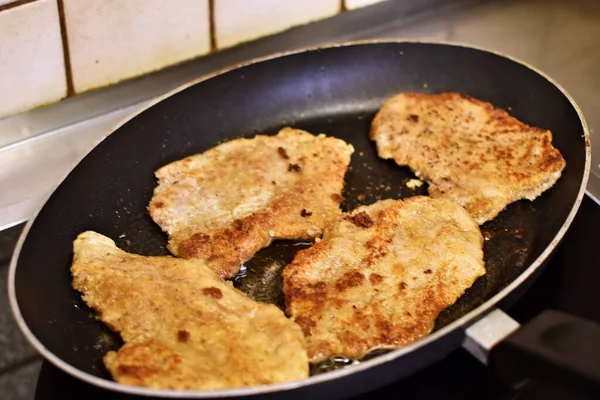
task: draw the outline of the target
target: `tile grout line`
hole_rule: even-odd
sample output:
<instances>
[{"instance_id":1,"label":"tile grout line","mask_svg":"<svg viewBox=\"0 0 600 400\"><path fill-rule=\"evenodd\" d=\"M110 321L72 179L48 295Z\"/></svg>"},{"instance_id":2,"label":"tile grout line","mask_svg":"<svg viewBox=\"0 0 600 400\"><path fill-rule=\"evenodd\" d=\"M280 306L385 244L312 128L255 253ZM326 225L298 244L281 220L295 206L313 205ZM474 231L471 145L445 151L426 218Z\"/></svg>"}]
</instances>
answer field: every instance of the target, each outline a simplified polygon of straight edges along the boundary
<instances>
[{"instance_id":1,"label":"tile grout line","mask_svg":"<svg viewBox=\"0 0 600 400\"><path fill-rule=\"evenodd\" d=\"M11 2L7 4L3 5L0 6L0 12L4 11L24 5L35 1L37 0L16 0L18 1Z\"/></svg>"},{"instance_id":2,"label":"tile grout line","mask_svg":"<svg viewBox=\"0 0 600 400\"><path fill-rule=\"evenodd\" d=\"M65 70L65 76L67 88L67 97L73 96L75 94L71 64L70 55L70 51L68 42L68 38L64 5L64 0L57 0L57 4L59 16L59 20L60 30L63 47L63 54Z\"/></svg>"},{"instance_id":3,"label":"tile grout line","mask_svg":"<svg viewBox=\"0 0 600 400\"><path fill-rule=\"evenodd\" d=\"M210 50L209 54L217 51L216 29L215 16L215 0L208 0L209 12L209 24L210 46Z\"/></svg>"}]
</instances>

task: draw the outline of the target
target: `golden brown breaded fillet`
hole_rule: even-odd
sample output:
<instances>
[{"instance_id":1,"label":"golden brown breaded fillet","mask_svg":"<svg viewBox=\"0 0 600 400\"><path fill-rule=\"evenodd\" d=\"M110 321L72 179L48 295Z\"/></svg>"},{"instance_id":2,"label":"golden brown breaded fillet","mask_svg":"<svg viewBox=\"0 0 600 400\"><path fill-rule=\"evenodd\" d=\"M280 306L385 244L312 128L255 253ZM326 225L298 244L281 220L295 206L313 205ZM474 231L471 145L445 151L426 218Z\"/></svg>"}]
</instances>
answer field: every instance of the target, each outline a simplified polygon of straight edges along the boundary
<instances>
[{"instance_id":1,"label":"golden brown breaded fillet","mask_svg":"<svg viewBox=\"0 0 600 400\"><path fill-rule=\"evenodd\" d=\"M550 131L528 126L501 110L488 103L457 93L446 93L431 95L416 93L402 93L388 100L379 111L372 122L370 136L375 141L380 156L387 159L392 158L400 165L407 165L420 177L429 182L429 194L434 197L444 196L455 200L468 210L476 221L480 224L492 219L509 204L520 199L532 200L551 187L559 178L566 163L559 151L551 145L552 135Z\"/></svg>"},{"instance_id":2,"label":"golden brown breaded fillet","mask_svg":"<svg viewBox=\"0 0 600 400\"><path fill-rule=\"evenodd\" d=\"M223 389L283 382L308 377L308 363L304 340L300 328L286 317L277 307L253 301L221 279L200 260L186 260L169 257L147 257L127 253L117 248L112 240L95 232L88 231L80 234L74 242L74 258L71 270L73 277L73 287L83 293L84 302L99 312L99 318L111 328L121 334L125 345L116 352L108 352L103 361L116 381L125 384L161 389Z\"/></svg>"},{"instance_id":3,"label":"golden brown breaded fillet","mask_svg":"<svg viewBox=\"0 0 600 400\"><path fill-rule=\"evenodd\" d=\"M356 359L375 349L394 349L410 343L429 333L439 312L455 302L476 279L485 273L482 248L483 239L477 224L463 208L452 200L418 196L403 200L384 200L368 206L363 206L340 218L337 224L326 230L323 239L310 248L299 252L291 263L282 272L287 311L302 328L307 341L310 362L318 362L336 354Z\"/></svg>"},{"instance_id":4,"label":"golden brown breaded fillet","mask_svg":"<svg viewBox=\"0 0 600 400\"><path fill-rule=\"evenodd\" d=\"M306 239L320 236L325 226L339 215L344 176L354 148L342 140L322 135L316 136L301 130L284 128L275 136L257 136L251 139L238 139L227 142L205 152L168 164L155 172L159 181L148 209L153 219L169 236L169 249L173 254L185 258L201 258L223 278L237 274L240 264L250 259L259 249L268 246L273 239Z\"/></svg>"}]
</instances>

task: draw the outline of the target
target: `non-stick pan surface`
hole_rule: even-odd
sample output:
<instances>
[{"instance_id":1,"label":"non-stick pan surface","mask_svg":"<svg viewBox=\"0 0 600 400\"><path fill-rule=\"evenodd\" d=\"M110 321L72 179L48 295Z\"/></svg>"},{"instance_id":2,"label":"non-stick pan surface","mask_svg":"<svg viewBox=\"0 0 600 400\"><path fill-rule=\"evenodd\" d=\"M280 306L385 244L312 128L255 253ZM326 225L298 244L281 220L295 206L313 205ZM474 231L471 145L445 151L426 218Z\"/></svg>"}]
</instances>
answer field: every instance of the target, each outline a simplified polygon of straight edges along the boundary
<instances>
[{"instance_id":1,"label":"non-stick pan surface","mask_svg":"<svg viewBox=\"0 0 600 400\"><path fill-rule=\"evenodd\" d=\"M522 201L511 205L494 220L484 225L486 273L459 301L438 318L436 332L420 342L353 367L315 376L305 381L276 387L303 396L308 394L352 395L400 378L436 360L456 347L462 339L462 327L527 280L550 254L570 222L581 199L590 161L581 116L566 94L545 77L526 66L496 54L466 47L420 43L363 43L290 54L236 68L190 86L153 105L117 129L89 153L56 189L25 232L12 264L10 286L13 307L19 323L36 348L58 366L84 380L112 389L149 394L158 393L113 384L101 361L105 351L119 347L119 338L98 321L71 287L70 267L73 240L83 230L93 230L115 239L124 250L146 255L166 254L166 237L147 215L146 208L155 186L154 171L164 164L207 149L232 138L275 133L280 127L291 126L341 138L353 144L356 150L346 180L344 209L386 198L401 198L426 193L426 186L412 191L404 183L414 176L408 169L378 158L373 144L367 137L372 116L385 100L399 91L435 92L456 91L493 103L528 124L552 130L555 144L568 163L559 182L534 202ZM264 266L275 262L282 268L305 243L279 242L260 252L235 279L235 285L257 299L282 305L280 275L266 272ZM273 387L229 392L228 394L272 393ZM324 372L329 366L316 366L312 373Z\"/></svg>"}]
</instances>

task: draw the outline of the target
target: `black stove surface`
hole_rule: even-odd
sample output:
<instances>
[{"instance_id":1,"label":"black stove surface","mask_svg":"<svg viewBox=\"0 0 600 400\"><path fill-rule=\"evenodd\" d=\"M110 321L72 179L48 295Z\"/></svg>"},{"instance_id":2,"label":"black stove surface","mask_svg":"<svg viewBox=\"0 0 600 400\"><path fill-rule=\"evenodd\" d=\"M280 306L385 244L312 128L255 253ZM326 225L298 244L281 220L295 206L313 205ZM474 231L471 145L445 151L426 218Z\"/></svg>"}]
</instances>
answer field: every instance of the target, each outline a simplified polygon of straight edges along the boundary
<instances>
[{"instance_id":1,"label":"black stove surface","mask_svg":"<svg viewBox=\"0 0 600 400\"><path fill-rule=\"evenodd\" d=\"M600 291L597 286L600 281L600 257L596 257L600 242L597 230L600 225L600 207L593 200L586 196L572 226L544 272L527 293L510 309L510 314L522 324L544 309L556 309L600 322ZM387 399L400 398L404 400L423 399L517 399L521 400L536 399L582 399L586 398L548 382L531 382L516 390L506 387L495 378L493 374L465 351L459 349L442 361L423 370L408 378L373 392L355 398L366 399L370 398ZM64 399L84 399L129 400L135 397L105 391L76 380L44 361L39 377L35 400Z\"/></svg>"}]
</instances>

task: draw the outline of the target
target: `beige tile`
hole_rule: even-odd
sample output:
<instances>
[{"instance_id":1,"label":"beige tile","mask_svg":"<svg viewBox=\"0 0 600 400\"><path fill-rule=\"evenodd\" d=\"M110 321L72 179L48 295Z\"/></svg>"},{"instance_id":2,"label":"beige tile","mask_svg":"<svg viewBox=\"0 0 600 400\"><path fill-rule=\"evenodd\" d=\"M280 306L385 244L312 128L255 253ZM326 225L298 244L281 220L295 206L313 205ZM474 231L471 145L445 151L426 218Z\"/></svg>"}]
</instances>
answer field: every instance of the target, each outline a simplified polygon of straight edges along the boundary
<instances>
[{"instance_id":1,"label":"beige tile","mask_svg":"<svg viewBox=\"0 0 600 400\"><path fill-rule=\"evenodd\" d=\"M345 6L348 10L352 10L363 7L368 6L385 0L344 0L345 2Z\"/></svg>"},{"instance_id":2,"label":"beige tile","mask_svg":"<svg viewBox=\"0 0 600 400\"><path fill-rule=\"evenodd\" d=\"M63 0L74 88L77 93L136 76L205 54L210 50L209 6L206 0Z\"/></svg>"},{"instance_id":3,"label":"beige tile","mask_svg":"<svg viewBox=\"0 0 600 400\"><path fill-rule=\"evenodd\" d=\"M338 13L340 9L340 0L220 0L214 0L215 4L214 16L217 47L223 48L285 30L291 27L332 16Z\"/></svg>"},{"instance_id":4,"label":"beige tile","mask_svg":"<svg viewBox=\"0 0 600 400\"><path fill-rule=\"evenodd\" d=\"M0 13L0 118L4 117L59 100L66 95L66 83L64 61L57 5L55 0L39 0L33 3L29 3L5 10Z\"/></svg>"}]
</instances>

